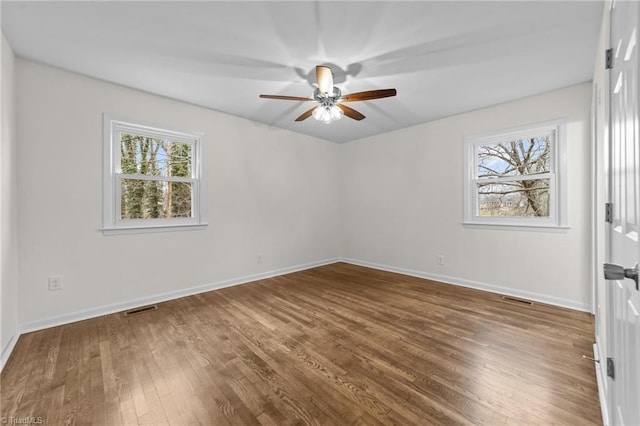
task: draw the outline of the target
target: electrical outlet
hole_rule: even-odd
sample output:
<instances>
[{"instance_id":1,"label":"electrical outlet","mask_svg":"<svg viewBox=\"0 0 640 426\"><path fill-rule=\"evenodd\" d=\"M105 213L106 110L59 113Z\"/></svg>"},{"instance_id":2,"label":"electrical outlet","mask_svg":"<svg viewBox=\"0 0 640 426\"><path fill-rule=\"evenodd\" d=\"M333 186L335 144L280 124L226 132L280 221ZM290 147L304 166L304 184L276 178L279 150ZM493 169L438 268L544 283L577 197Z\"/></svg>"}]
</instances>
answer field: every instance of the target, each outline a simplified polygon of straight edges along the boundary
<instances>
[{"instance_id":1,"label":"electrical outlet","mask_svg":"<svg viewBox=\"0 0 640 426\"><path fill-rule=\"evenodd\" d=\"M50 291L54 291L61 290L63 287L63 281L62 276L50 276L48 279L48 290Z\"/></svg>"},{"instance_id":2,"label":"electrical outlet","mask_svg":"<svg viewBox=\"0 0 640 426\"><path fill-rule=\"evenodd\" d=\"M263 263L264 257L264 255L262 254L258 254L257 253L256 258L257 263Z\"/></svg>"},{"instance_id":3,"label":"electrical outlet","mask_svg":"<svg viewBox=\"0 0 640 426\"><path fill-rule=\"evenodd\" d=\"M436 257L436 261L437 265L443 265L445 264L444 257L443 255L437 255Z\"/></svg>"}]
</instances>

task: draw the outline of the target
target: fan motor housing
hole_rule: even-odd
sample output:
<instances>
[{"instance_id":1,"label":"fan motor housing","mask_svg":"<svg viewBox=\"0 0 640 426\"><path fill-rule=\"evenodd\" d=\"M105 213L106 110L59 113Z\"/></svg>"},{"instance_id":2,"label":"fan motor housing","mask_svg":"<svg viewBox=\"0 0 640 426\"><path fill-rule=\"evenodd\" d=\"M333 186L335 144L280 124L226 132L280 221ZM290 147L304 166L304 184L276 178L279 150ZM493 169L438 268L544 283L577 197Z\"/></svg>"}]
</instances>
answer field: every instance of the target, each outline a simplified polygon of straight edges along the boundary
<instances>
[{"instance_id":1,"label":"fan motor housing","mask_svg":"<svg viewBox=\"0 0 640 426\"><path fill-rule=\"evenodd\" d=\"M341 91L339 88L334 86L333 89L333 94L330 96L325 96L320 92L319 88L315 88L313 95L314 99L323 106L331 106L335 105L337 101L341 98Z\"/></svg>"}]
</instances>

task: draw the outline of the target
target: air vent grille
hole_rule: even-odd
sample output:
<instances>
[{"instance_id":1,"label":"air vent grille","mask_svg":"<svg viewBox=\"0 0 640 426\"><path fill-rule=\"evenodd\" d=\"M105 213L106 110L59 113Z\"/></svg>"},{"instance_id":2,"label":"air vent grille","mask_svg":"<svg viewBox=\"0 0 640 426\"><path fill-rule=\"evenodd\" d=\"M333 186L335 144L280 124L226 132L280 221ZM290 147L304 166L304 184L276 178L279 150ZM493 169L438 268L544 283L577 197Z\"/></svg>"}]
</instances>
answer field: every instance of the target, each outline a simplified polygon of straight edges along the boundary
<instances>
[{"instance_id":1,"label":"air vent grille","mask_svg":"<svg viewBox=\"0 0 640 426\"><path fill-rule=\"evenodd\" d=\"M151 311L159 309L157 305L147 305L149 306L145 306L132 309L124 312L124 316L126 317Z\"/></svg>"},{"instance_id":2,"label":"air vent grille","mask_svg":"<svg viewBox=\"0 0 640 426\"><path fill-rule=\"evenodd\" d=\"M531 305L530 306L534 304L534 302L529 300L523 299L518 298L510 296L502 296L502 299L506 301L515 302L527 305Z\"/></svg>"}]
</instances>

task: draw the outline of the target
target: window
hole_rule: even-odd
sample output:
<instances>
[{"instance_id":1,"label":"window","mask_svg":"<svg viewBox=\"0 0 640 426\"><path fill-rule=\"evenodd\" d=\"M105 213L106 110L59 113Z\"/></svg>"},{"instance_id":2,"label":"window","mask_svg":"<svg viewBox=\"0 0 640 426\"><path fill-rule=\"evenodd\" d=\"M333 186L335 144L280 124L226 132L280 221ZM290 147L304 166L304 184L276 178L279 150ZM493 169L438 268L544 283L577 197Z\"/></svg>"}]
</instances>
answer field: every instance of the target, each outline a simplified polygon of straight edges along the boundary
<instances>
[{"instance_id":1,"label":"window","mask_svg":"<svg viewBox=\"0 0 640 426\"><path fill-rule=\"evenodd\" d=\"M566 227L563 196L567 193L562 188L564 181L564 121L554 121L486 135L469 137L465 139L466 151L465 207L465 224L513 226L528 227Z\"/></svg>"},{"instance_id":2,"label":"window","mask_svg":"<svg viewBox=\"0 0 640 426\"><path fill-rule=\"evenodd\" d=\"M164 230L191 229L205 226L203 208L204 207L201 164L202 135L175 131L113 119L105 115L104 120L104 143L105 147L104 170L104 219L103 230L106 234L113 233L144 232Z\"/></svg>"}]
</instances>

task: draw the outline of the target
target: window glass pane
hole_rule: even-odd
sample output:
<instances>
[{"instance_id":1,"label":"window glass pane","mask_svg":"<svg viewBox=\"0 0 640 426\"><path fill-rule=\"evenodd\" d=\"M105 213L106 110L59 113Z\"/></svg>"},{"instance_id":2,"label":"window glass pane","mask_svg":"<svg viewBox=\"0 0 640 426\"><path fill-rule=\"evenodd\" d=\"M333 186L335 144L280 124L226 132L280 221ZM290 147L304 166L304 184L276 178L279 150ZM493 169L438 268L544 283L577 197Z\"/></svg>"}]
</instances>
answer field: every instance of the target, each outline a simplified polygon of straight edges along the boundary
<instances>
[{"instance_id":1,"label":"window glass pane","mask_svg":"<svg viewBox=\"0 0 640 426\"><path fill-rule=\"evenodd\" d=\"M192 217L192 184L184 182L167 182L168 191L167 202L166 201L168 216L166 217L178 217L185 218Z\"/></svg>"},{"instance_id":2,"label":"window glass pane","mask_svg":"<svg viewBox=\"0 0 640 426\"><path fill-rule=\"evenodd\" d=\"M120 133L121 170L125 174L133 174L161 176L191 177L192 153L192 144L184 143L126 133Z\"/></svg>"},{"instance_id":3,"label":"window glass pane","mask_svg":"<svg viewBox=\"0 0 640 426\"><path fill-rule=\"evenodd\" d=\"M132 179L121 179L121 219L142 219L165 218L187 218L192 217L192 182L173 182Z\"/></svg>"},{"instance_id":4,"label":"window glass pane","mask_svg":"<svg viewBox=\"0 0 640 426\"><path fill-rule=\"evenodd\" d=\"M549 217L549 179L532 179L521 181L495 184L491 183L483 183L477 184L478 204L478 216L530 217Z\"/></svg>"},{"instance_id":5,"label":"window glass pane","mask_svg":"<svg viewBox=\"0 0 640 426\"><path fill-rule=\"evenodd\" d=\"M481 145L477 147L476 155L477 173L477 178L484 178L514 176L546 173L550 171L550 141L548 136L535 137L516 140L495 144Z\"/></svg>"}]
</instances>

